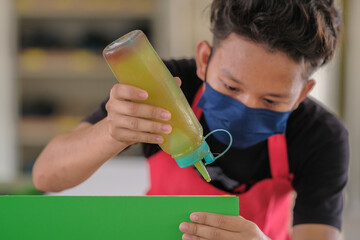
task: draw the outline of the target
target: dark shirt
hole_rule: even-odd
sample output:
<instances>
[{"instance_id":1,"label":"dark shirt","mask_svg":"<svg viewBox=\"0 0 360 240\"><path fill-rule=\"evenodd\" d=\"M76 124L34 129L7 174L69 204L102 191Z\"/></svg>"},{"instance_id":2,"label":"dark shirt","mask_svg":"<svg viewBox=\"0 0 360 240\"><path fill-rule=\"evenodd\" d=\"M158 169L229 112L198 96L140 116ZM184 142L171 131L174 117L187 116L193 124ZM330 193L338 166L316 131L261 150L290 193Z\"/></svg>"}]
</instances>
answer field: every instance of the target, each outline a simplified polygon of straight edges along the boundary
<instances>
[{"instance_id":1,"label":"dark shirt","mask_svg":"<svg viewBox=\"0 0 360 240\"><path fill-rule=\"evenodd\" d=\"M294 174L293 185L296 192L296 198L293 211L293 225L309 223L316 223L330 225L341 230L341 217L343 206L343 190L347 181L349 153L348 133L340 120L312 99L306 98L291 115L288 120L286 134L290 172ZM211 183L218 188L229 192L236 193L250 189L255 183L266 178L271 178L270 167L266 140L253 146L243 149L232 148L222 157L207 167L212 179ZM178 76L182 81L181 87L190 105L193 101L195 94L203 82L196 76L196 65L194 59L188 60L173 60L165 62L173 76ZM105 100L95 112L87 117L84 121L95 123L106 117ZM227 147L211 136L206 139L213 153L221 153ZM159 146L155 144L143 144L143 155L148 158L160 150ZM204 128L204 137L209 131L204 117L201 117L200 122Z\"/></svg>"}]
</instances>

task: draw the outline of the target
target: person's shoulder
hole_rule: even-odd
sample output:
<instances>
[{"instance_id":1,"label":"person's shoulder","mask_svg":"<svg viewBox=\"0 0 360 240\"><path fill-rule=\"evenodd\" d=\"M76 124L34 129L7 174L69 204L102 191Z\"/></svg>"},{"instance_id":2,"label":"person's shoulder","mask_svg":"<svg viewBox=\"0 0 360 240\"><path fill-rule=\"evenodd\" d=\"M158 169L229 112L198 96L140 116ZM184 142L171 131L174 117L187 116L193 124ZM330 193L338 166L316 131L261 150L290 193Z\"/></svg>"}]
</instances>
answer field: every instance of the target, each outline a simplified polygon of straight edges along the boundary
<instances>
[{"instance_id":1,"label":"person's shoulder","mask_svg":"<svg viewBox=\"0 0 360 240\"><path fill-rule=\"evenodd\" d=\"M288 132L287 137L288 143L289 165L292 173L294 173L294 178L292 183L297 193L297 197L294 209L293 225L308 223L320 223L333 226L339 228L341 224L342 198L343 194L342 191L347 181L349 161L349 151L348 132L339 118L320 103L313 99L307 97L292 114L288 124Z\"/></svg>"},{"instance_id":2,"label":"person's shoulder","mask_svg":"<svg viewBox=\"0 0 360 240\"><path fill-rule=\"evenodd\" d=\"M320 103L313 99L307 97L291 115L288 121L286 133L286 138L287 138L289 158L293 164L293 168L297 168L310 161L314 164L313 159L315 158L318 163L323 166L324 163L319 159L329 158L333 162L345 161L347 158L349 146L349 135L347 129L339 118Z\"/></svg>"},{"instance_id":3,"label":"person's shoulder","mask_svg":"<svg viewBox=\"0 0 360 240\"><path fill-rule=\"evenodd\" d=\"M348 133L347 129L343 123L336 114L330 111L320 103L314 99L307 97L291 115L289 119L288 124L289 130L299 133L302 132L306 132L314 136L320 136L323 138L325 137L336 136L340 138L343 137L347 137Z\"/></svg>"},{"instance_id":4,"label":"person's shoulder","mask_svg":"<svg viewBox=\"0 0 360 240\"><path fill-rule=\"evenodd\" d=\"M196 77L196 64L195 59L190 59L173 59L163 60L166 66L169 70L173 76L177 76L189 74L191 75L195 75Z\"/></svg>"}]
</instances>

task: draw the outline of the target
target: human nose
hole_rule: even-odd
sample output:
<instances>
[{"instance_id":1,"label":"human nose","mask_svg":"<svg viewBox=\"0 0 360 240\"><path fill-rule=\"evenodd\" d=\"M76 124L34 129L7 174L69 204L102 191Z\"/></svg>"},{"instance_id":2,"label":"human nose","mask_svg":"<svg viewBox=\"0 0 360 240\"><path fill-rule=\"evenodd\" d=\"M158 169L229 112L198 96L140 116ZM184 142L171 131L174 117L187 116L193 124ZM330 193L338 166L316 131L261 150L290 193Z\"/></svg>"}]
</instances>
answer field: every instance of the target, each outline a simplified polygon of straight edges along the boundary
<instances>
[{"instance_id":1,"label":"human nose","mask_svg":"<svg viewBox=\"0 0 360 240\"><path fill-rule=\"evenodd\" d=\"M249 94L243 94L239 95L236 99L237 100L246 106L250 108L255 108L259 107L258 104L258 102L255 97L254 97Z\"/></svg>"}]
</instances>

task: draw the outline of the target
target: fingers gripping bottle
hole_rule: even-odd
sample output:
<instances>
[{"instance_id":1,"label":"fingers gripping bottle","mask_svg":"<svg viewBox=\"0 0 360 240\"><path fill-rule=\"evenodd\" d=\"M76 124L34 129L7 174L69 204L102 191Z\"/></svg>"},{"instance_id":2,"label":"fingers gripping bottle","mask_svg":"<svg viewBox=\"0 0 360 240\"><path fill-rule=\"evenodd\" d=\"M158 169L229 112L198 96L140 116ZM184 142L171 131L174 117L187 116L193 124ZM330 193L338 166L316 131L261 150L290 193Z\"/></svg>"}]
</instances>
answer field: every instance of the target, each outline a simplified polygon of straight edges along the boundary
<instances>
[{"instance_id":1,"label":"fingers gripping bottle","mask_svg":"<svg viewBox=\"0 0 360 240\"><path fill-rule=\"evenodd\" d=\"M182 168L194 165L198 170L206 181L210 182L210 177L201 159L205 159L206 163L210 163L215 160L203 136L203 130L180 88L164 64L151 45L143 32L139 30L135 30L123 36L106 47L103 52L105 58L114 75L120 83L135 86L148 92L148 99L141 102L160 107L165 109L171 112L172 116L169 122L173 129L171 133L167 135L163 135L164 141L160 146L162 150L171 155L176 161L178 165Z\"/></svg>"}]
</instances>

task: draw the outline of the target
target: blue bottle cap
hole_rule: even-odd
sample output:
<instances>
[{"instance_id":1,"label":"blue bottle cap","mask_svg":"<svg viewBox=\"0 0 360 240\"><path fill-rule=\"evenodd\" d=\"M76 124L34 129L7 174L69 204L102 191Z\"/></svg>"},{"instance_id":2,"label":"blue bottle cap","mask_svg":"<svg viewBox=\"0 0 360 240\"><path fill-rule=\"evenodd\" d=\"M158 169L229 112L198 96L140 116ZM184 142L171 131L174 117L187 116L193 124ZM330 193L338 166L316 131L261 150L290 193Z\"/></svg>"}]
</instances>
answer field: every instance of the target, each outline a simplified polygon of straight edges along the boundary
<instances>
[{"instance_id":1,"label":"blue bottle cap","mask_svg":"<svg viewBox=\"0 0 360 240\"><path fill-rule=\"evenodd\" d=\"M179 166L182 168L188 167L195 164L203 159L205 160L206 164L209 164L215 161L215 159L213 155L210 151L210 149L206 141L203 141L203 142L199 147L189 154L179 158L174 158Z\"/></svg>"},{"instance_id":2,"label":"blue bottle cap","mask_svg":"<svg viewBox=\"0 0 360 240\"><path fill-rule=\"evenodd\" d=\"M188 167L204 159L206 164L210 164L225 154L230 148L232 144L232 136L230 132L224 129L216 129L207 134L204 138L204 140L202 144L196 149L192 152L185 156L180 158L174 158L179 166L182 168ZM213 154L212 154L208 145L205 140L209 136L214 133L219 131L226 132L229 136L229 144L227 148L220 154L214 158Z\"/></svg>"}]
</instances>

